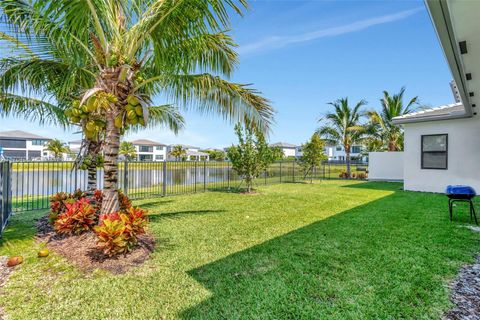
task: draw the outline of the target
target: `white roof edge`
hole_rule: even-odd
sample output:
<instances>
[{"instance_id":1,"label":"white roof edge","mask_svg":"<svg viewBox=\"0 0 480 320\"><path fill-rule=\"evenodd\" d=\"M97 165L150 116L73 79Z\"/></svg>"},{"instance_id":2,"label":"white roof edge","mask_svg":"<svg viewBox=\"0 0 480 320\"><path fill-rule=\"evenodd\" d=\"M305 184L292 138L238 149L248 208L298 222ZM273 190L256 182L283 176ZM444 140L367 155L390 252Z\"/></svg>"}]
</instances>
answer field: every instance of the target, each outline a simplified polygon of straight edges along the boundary
<instances>
[{"instance_id":1,"label":"white roof edge","mask_svg":"<svg viewBox=\"0 0 480 320\"><path fill-rule=\"evenodd\" d=\"M423 110L416 112L393 118L392 121L395 124L413 123L430 121L434 121L455 119L468 118L472 116L466 113L464 108L457 111L458 107L463 107L463 103L453 103L455 104L446 105L429 109ZM455 109L447 113L438 113L438 111L448 111L448 109Z\"/></svg>"},{"instance_id":2,"label":"white roof edge","mask_svg":"<svg viewBox=\"0 0 480 320\"><path fill-rule=\"evenodd\" d=\"M473 111L469 101L466 83L465 69L461 61L458 43L458 38L456 40L447 0L424 0L429 13L437 35L442 47L445 56L450 68L453 77L457 85L464 108L465 112L464 115L458 117L473 117Z\"/></svg>"}]
</instances>

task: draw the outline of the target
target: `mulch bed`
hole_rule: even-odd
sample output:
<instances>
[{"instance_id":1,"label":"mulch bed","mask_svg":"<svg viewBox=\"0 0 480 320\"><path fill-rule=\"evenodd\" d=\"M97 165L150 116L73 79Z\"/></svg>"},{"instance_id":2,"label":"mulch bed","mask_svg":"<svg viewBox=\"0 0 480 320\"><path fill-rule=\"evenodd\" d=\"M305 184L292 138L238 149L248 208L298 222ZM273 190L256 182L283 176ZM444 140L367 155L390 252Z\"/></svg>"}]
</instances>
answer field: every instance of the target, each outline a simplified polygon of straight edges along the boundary
<instances>
[{"instance_id":1,"label":"mulch bed","mask_svg":"<svg viewBox=\"0 0 480 320\"><path fill-rule=\"evenodd\" d=\"M121 255L111 258L102 253L96 246L97 238L91 231L80 235L68 236L59 235L55 233L52 226L48 221L48 217L43 217L37 221L37 237L39 241L46 242L46 247L50 250L59 254L81 269L87 271L92 271L96 269L104 269L116 274L124 273L132 268L143 264L154 250L155 244L155 240L151 235L145 234L138 237L138 244L131 252L125 255Z\"/></svg>"},{"instance_id":2,"label":"mulch bed","mask_svg":"<svg viewBox=\"0 0 480 320\"><path fill-rule=\"evenodd\" d=\"M443 319L452 320L460 319L465 320L476 320L480 319L480 256L478 256L474 264L465 266L461 270L456 280L452 283L450 288L451 292L451 300L454 305L454 308L446 313Z\"/></svg>"}]
</instances>

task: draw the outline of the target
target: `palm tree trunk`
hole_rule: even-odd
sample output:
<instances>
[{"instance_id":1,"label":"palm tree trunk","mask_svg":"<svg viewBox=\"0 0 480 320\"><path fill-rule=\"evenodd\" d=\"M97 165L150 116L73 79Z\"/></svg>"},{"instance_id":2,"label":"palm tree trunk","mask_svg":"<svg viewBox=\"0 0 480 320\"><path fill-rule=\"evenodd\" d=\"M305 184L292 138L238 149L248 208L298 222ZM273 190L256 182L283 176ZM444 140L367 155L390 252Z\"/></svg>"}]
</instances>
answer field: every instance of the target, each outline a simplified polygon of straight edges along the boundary
<instances>
[{"instance_id":1,"label":"palm tree trunk","mask_svg":"<svg viewBox=\"0 0 480 320\"><path fill-rule=\"evenodd\" d=\"M116 212L119 210L118 191L118 155L120 143L120 130L114 125L115 114L113 110L107 114L105 155L104 168L104 189L103 187L104 196L102 204L102 214Z\"/></svg>"},{"instance_id":2,"label":"palm tree trunk","mask_svg":"<svg viewBox=\"0 0 480 320\"><path fill-rule=\"evenodd\" d=\"M92 160L89 164L87 170L88 174L87 187L86 193L89 198L92 198L95 190L97 189L97 168L98 164L97 161L97 157L101 152L101 142L93 140L87 140L87 156L91 156Z\"/></svg>"},{"instance_id":3,"label":"palm tree trunk","mask_svg":"<svg viewBox=\"0 0 480 320\"><path fill-rule=\"evenodd\" d=\"M350 154L350 150L345 149L346 153L346 160L347 174L347 178L350 178L351 174L351 170L350 163L351 159Z\"/></svg>"}]
</instances>

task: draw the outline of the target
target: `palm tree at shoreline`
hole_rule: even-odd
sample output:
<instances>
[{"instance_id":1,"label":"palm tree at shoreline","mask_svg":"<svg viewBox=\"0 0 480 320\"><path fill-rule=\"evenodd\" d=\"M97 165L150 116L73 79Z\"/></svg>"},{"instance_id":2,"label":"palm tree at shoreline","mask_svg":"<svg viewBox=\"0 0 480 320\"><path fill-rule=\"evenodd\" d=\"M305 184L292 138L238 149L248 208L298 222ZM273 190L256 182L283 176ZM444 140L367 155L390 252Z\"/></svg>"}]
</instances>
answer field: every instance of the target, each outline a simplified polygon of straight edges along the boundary
<instances>
[{"instance_id":1,"label":"palm tree at shoreline","mask_svg":"<svg viewBox=\"0 0 480 320\"><path fill-rule=\"evenodd\" d=\"M367 113L370 119L370 126L372 134L384 144L384 148L389 151L399 151L403 150L403 131L401 126L393 124L392 119L415 111L414 107L418 102L418 97L416 96L411 99L405 106L403 100L405 89L403 86L397 94L391 95L386 91L383 92L383 98L380 100L381 104L381 110L379 114L377 111L370 111Z\"/></svg>"},{"instance_id":2,"label":"palm tree at shoreline","mask_svg":"<svg viewBox=\"0 0 480 320\"><path fill-rule=\"evenodd\" d=\"M39 58L34 65L26 64L9 78L10 88L19 83L26 88L41 89L54 83L59 97L67 97L71 94L89 88L81 96L80 107L87 105L96 106L91 112L104 122L105 137L104 194L102 213L118 212L118 155L120 139L128 125L134 120L143 124L148 123L148 107L153 105L152 99L159 94L165 96L174 103L186 108L193 108L205 113L216 113L234 121L245 121L260 130L267 131L274 112L268 102L259 92L244 85L226 81L220 76L230 76L238 62L233 40L223 31L229 28L229 15L230 9L239 14L247 7L246 1L239 1L238 5L232 1L211 0L197 1L160 0L154 1L140 0L96 1L38 0L33 3L5 0L0 3L4 21L29 45L35 46L33 51ZM60 60L68 56L74 57L75 63L73 70L68 70ZM76 91L70 91L73 81L84 84ZM144 118L137 118L128 106L136 106L135 111ZM36 76L23 79L35 67ZM65 71L65 77L58 76L57 69ZM78 77L72 78L76 71ZM49 61L43 64L43 58ZM15 64L17 60L6 64Z\"/></svg>"},{"instance_id":3,"label":"palm tree at shoreline","mask_svg":"<svg viewBox=\"0 0 480 320\"><path fill-rule=\"evenodd\" d=\"M136 158L137 153L135 148L133 144L132 143L127 141L122 141L119 148L119 154L124 156L127 160L131 160Z\"/></svg>"},{"instance_id":4,"label":"palm tree at shoreline","mask_svg":"<svg viewBox=\"0 0 480 320\"><path fill-rule=\"evenodd\" d=\"M351 147L356 144L361 143L365 137L366 133L366 128L359 122L362 115L361 107L367 104L365 100L359 101L352 109L349 105L348 98L342 98L328 104L333 106L335 110L326 114L325 118L328 122L317 129L317 132L324 141L336 145L342 145L345 151L346 157L347 174L350 178L351 170L350 166L351 158Z\"/></svg>"},{"instance_id":5,"label":"palm tree at shoreline","mask_svg":"<svg viewBox=\"0 0 480 320\"><path fill-rule=\"evenodd\" d=\"M176 161L178 161L185 157L187 153L186 154L186 150L180 145L175 145L170 152L170 156L174 157Z\"/></svg>"},{"instance_id":6,"label":"palm tree at shoreline","mask_svg":"<svg viewBox=\"0 0 480 320\"><path fill-rule=\"evenodd\" d=\"M49 141L48 142L45 149L45 150L50 151L53 155L55 160L60 160L63 154L69 152L70 150L71 149L58 139L54 139Z\"/></svg>"}]
</instances>

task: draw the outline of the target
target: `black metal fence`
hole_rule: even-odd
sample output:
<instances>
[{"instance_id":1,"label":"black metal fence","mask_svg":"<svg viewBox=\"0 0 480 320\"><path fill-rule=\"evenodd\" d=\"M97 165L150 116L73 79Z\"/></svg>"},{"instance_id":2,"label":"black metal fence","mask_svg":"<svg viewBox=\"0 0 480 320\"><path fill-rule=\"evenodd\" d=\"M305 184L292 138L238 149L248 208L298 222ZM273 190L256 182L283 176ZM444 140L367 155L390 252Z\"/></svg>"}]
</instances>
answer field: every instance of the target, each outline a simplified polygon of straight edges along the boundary
<instances>
[{"instance_id":1,"label":"black metal fence","mask_svg":"<svg viewBox=\"0 0 480 320\"><path fill-rule=\"evenodd\" d=\"M120 162L119 167L119 186L130 198L137 199L161 196L168 196L222 189L237 188L242 186L242 180L232 168L230 162L188 162ZM11 197L10 202L15 212L43 209L49 208L49 196L59 191L72 192L77 189L86 190L88 176L86 171L72 169L73 162L60 162L48 161L34 162L21 161L10 163L10 182L7 188L11 190ZM293 161L283 161L271 164L265 172L256 181L256 185L263 185L279 183L298 182L313 179L332 179L345 178L346 164L342 162L325 162L314 171L305 176L297 162ZM351 166L352 178L365 179L368 166L364 163L353 163ZM97 170L97 188L103 188L103 170Z\"/></svg>"},{"instance_id":2,"label":"black metal fence","mask_svg":"<svg viewBox=\"0 0 480 320\"><path fill-rule=\"evenodd\" d=\"M7 161L0 161L0 237L11 215L12 211L12 204L11 181L11 163Z\"/></svg>"}]
</instances>

